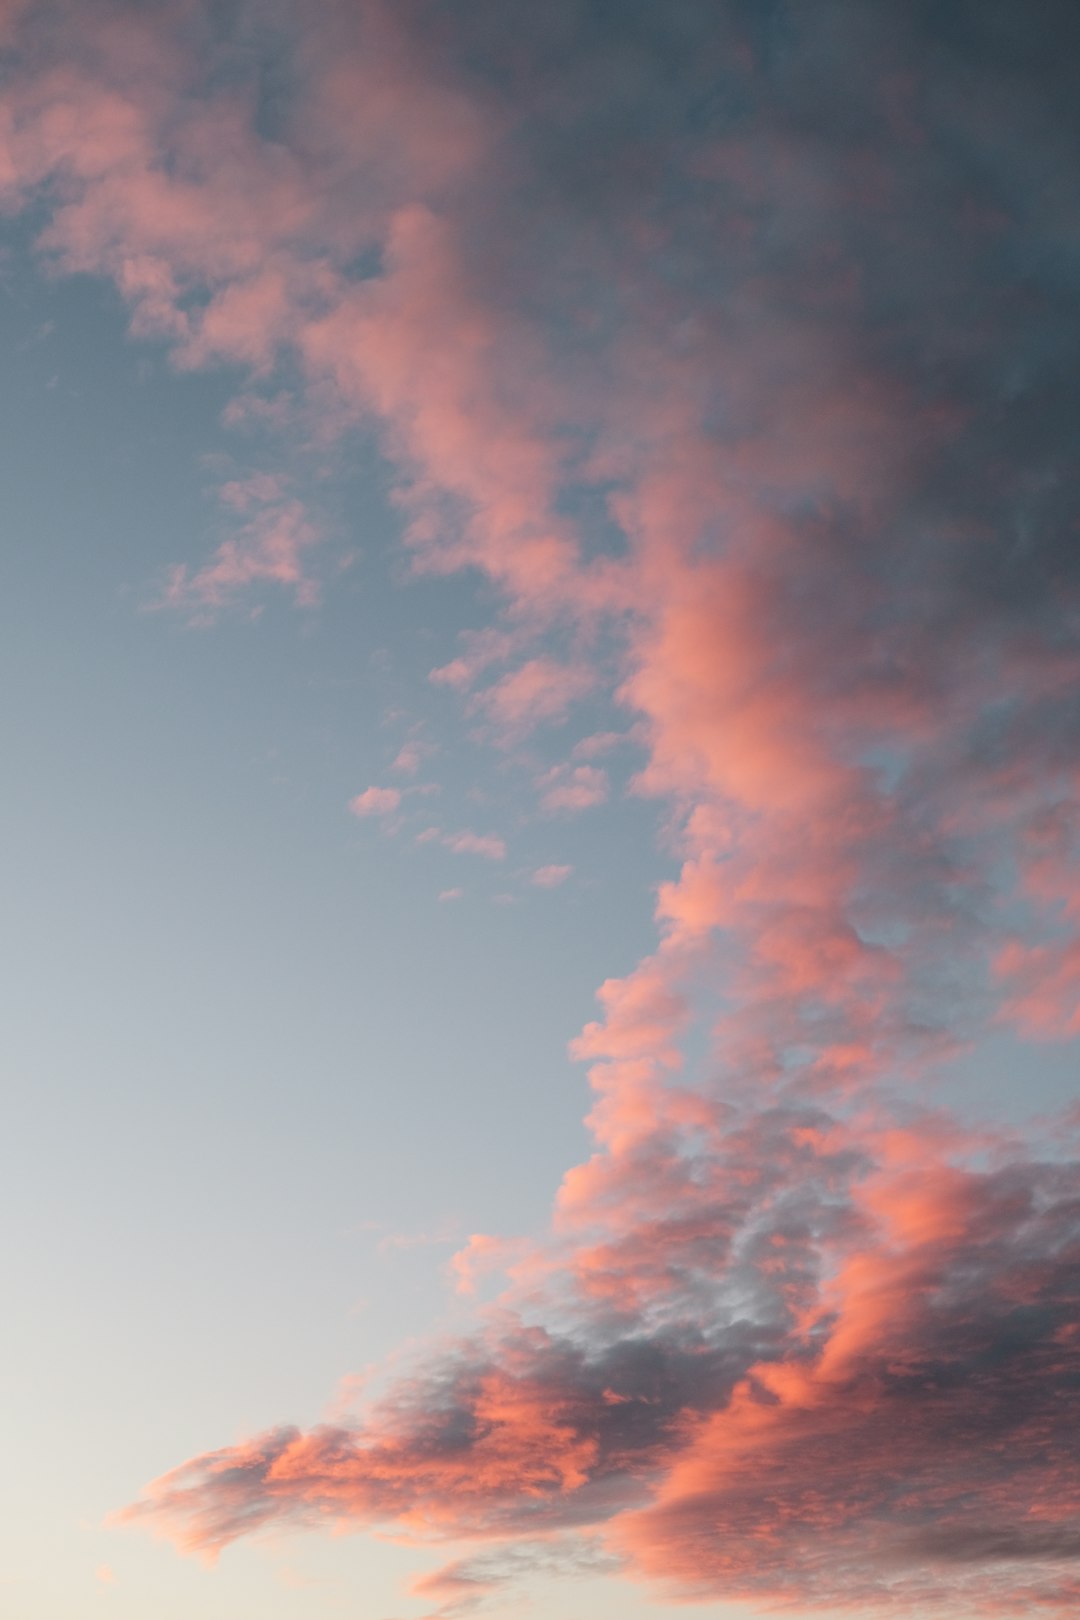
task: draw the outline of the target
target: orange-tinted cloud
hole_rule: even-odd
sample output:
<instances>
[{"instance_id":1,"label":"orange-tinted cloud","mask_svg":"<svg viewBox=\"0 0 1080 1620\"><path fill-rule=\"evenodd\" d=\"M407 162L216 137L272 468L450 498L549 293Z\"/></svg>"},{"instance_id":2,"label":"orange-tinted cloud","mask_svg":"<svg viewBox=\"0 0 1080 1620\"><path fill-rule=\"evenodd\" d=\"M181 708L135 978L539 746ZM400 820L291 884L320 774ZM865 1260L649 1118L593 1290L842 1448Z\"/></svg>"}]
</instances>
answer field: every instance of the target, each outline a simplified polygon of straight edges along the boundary
<instances>
[{"instance_id":1,"label":"orange-tinted cloud","mask_svg":"<svg viewBox=\"0 0 1080 1620\"><path fill-rule=\"evenodd\" d=\"M1077 1178L1076 1163L920 1110L940 1057L1010 1018L1029 1035L1076 1035L1080 668L1077 547L1075 234L1067 202L1077 146L1069 12L959 6L950 24L923 8L780 6L768 28L737 4L625 5L606 30L576 3L440 9L366 1L293 18L303 41L281 130L271 139L194 33L103 5L100 30L51 31L12 82L0 170L11 205L33 198L47 214L38 247L56 269L110 275L130 307L133 332L167 343L177 365L234 364L255 398L279 367L325 441L373 425L398 472L405 547L416 569L479 572L500 606L430 678L505 741L600 697L625 711L644 759L630 791L662 804L668 876L657 885L657 948L605 984L573 1054L591 1066L593 1154L565 1175L547 1238L517 1251L474 1241L458 1269L466 1284L496 1256L508 1279L497 1312L395 1389L356 1426L278 1432L195 1459L156 1483L132 1515L209 1552L269 1522L393 1524L415 1532L499 1539L598 1525L631 1568L688 1596L997 1614L1076 1608ZM180 566L169 591L184 609L212 610L266 581L313 602L316 528L282 483L236 479L222 493L236 527L203 567ZM528 761L542 810L568 814L606 801L608 731L590 731L559 765ZM429 828L417 840L502 861L502 837ZM399 790L373 787L352 803L357 815L396 811ZM429 1588L438 1600L476 1589L459 1570Z\"/></svg>"},{"instance_id":2,"label":"orange-tinted cloud","mask_svg":"<svg viewBox=\"0 0 1080 1620\"><path fill-rule=\"evenodd\" d=\"M979 1613L995 1594L1062 1614L1073 1591L1080 1471L1070 1437L1075 1422L1079 1239L1076 1167L1013 1161L986 1173L954 1168L936 1151L928 1163L890 1162L887 1139L876 1167L842 1145L844 1133L823 1117L747 1121L708 1163L711 1183L669 1187L652 1230L640 1216L623 1241L638 1246L629 1275L653 1282L639 1298L590 1290L583 1248L573 1325L561 1339L522 1324L448 1351L350 1430L286 1431L197 1460L157 1483L133 1517L148 1517L193 1550L216 1552L237 1536L272 1521L399 1523L415 1532L490 1537L599 1524L622 1557L681 1596L792 1597L861 1609L952 1604ZM620 1274L617 1245L597 1270L608 1285ZM772 1143L773 1165L746 1155Z\"/></svg>"}]
</instances>

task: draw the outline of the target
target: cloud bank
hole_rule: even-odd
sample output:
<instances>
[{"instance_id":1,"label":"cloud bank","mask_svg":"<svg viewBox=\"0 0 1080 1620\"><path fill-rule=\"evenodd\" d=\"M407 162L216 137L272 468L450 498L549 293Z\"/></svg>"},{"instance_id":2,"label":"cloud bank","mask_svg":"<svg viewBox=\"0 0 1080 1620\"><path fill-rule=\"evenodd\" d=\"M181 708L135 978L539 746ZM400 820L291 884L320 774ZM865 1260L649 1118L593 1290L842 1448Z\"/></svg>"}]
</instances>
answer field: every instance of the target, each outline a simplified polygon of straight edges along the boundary
<instances>
[{"instance_id":1,"label":"cloud bank","mask_svg":"<svg viewBox=\"0 0 1080 1620\"><path fill-rule=\"evenodd\" d=\"M512 1544L589 1533L628 1569L681 1596L946 1614L1074 1613L1078 1602L1080 1167L1065 1121L1045 1141L951 1116L935 1093L942 1061L1002 1025L1043 1041L1076 1035L1080 969L1080 548L1078 530L1077 16L1067 4L705 3L364 0L355 5L138 8L9 7L0 175L7 207L41 210L38 250L53 272L109 276L129 303L133 335L165 344L178 368L231 365L267 414L283 389L330 440L373 429L398 471L404 546L417 571L479 570L502 606L459 659L436 673L507 746L535 723L568 724L593 690L612 693L646 752L633 791L659 801L681 872L658 889L656 950L624 979L608 981L573 1053L591 1066L593 1157L566 1174L547 1236L507 1254L505 1288L466 1342L441 1347L353 1424L277 1432L191 1460L153 1484L128 1516L211 1554L269 1523L393 1525L420 1535ZM231 501L240 528L205 567L173 576L176 605L214 609L254 588L318 599L319 530L277 485ZM610 786L600 766L567 763L539 777L537 810L598 807ZM492 1579L455 1565L433 1595L482 1601ZM502 840L461 832L449 847L501 859ZM399 790L380 787L353 802L358 815L392 809Z\"/></svg>"}]
</instances>

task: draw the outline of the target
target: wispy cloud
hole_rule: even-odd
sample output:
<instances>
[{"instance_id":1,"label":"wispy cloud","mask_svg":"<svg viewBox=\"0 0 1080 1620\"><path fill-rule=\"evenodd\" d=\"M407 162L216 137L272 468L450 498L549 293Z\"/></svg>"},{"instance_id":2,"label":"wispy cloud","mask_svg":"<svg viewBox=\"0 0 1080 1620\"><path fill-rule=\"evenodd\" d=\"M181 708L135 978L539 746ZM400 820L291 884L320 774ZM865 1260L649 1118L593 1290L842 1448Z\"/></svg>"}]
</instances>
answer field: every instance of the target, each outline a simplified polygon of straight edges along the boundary
<instances>
[{"instance_id":1,"label":"wispy cloud","mask_svg":"<svg viewBox=\"0 0 1080 1620\"><path fill-rule=\"evenodd\" d=\"M594 686L595 678L590 671L580 666L559 663L549 658L535 658L529 660L476 695L472 708L492 723L498 733L511 737L519 736L535 725L563 721L572 705Z\"/></svg>"},{"instance_id":2,"label":"wispy cloud","mask_svg":"<svg viewBox=\"0 0 1080 1620\"><path fill-rule=\"evenodd\" d=\"M505 842L501 837L491 834L478 834L468 830L445 835L441 842L455 854L469 854L478 856L494 861L501 861L505 859L507 851Z\"/></svg>"},{"instance_id":3,"label":"wispy cloud","mask_svg":"<svg viewBox=\"0 0 1080 1620\"><path fill-rule=\"evenodd\" d=\"M550 813L574 813L602 804L608 798L609 784L607 773L598 766L562 764L551 768L539 778L540 802L543 809Z\"/></svg>"},{"instance_id":4,"label":"wispy cloud","mask_svg":"<svg viewBox=\"0 0 1080 1620\"><path fill-rule=\"evenodd\" d=\"M570 865L549 864L538 868L533 872L530 880L535 886L550 888L561 886L571 875L574 868Z\"/></svg>"},{"instance_id":5,"label":"wispy cloud","mask_svg":"<svg viewBox=\"0 0 1080 1620\"><path fill-rule=\"evenodd\" d=\"M234 483L223 486L222 499L237 513L245 514L244 521L219 545L211 560L195 571L179 564L171 568L160 604L198 616L210 614L244 597L252 588L266 583L286 588L300 606L313 607L319 598L319 585L306 570L307 553L320 542L321 534L302 503L294 499L239 493L243 487Z\"/></svg>"}]
</instances>

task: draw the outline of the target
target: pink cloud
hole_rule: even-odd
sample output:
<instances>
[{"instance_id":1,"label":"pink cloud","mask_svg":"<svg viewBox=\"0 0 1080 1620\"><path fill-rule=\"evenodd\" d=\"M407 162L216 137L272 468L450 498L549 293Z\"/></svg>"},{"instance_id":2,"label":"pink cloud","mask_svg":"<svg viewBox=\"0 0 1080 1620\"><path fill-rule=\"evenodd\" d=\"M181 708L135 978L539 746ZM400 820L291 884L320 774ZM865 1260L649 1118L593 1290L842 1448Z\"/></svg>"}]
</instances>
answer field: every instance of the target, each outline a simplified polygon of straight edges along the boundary
<instances>
[{"instance_id":1,"label":"pink cloud","mask_svg":"<svg viewBox=\"0 0 1080 1620\"><path fill-rule=\"evenodd\" d=\"M430 746L418 740L411 740L403 744L391 764L391 769L406 775L416 775L430 751Z\"/></svg>"},{"instance_id":2,"label":"pink cloud","mask_svg":"<svg viewBox=\"0 0 1080 1620\"><path fill-rule=\"evenodd\" d=\"M27 10L30 0L0 0L0 43L7 43L14 33L17 24L22 14Z\"/></svg>"},{"instance_id":3,"label":"pink cloud","mask_svg":"<svg viewBox=\"0 0 1080 1620\"><path fill-rule=\"evenodd\" d=\"M278 503L286 497L286 484L280 475L260 472L241 479L232 480L223 484L218 492L219 498L224 505L240 512L247 512L251 507Z\"/></svg>"},{"instance_id":4,"label":"pink cloud","mask_svg":"<svg viewBox=\"0 0 1080 1620\"><path fill-rule=\"evenodd\" d=\"M1080 1034L1080 939L1054 945L1028 946L1014 942L1004 946L995 959L995 973L1009 989L1002 1007L1002 1017L1013 1020L1034 1038L1064 1040Z\"/></svg>"},{"instance_id":5,"label":"pink cloud","mask_svg":"<svg viewBox=\"0 0 1080 1620\"><path fill-rule=\"evenodd\" d=\"M592 734L581 739L575 744L571 754L574 759L586 761L601 757L630 740L627 734L622 732L609 731Z\"/></svg>"},{"instance_id":6,"label":"pink cloud","mask_svg":"<svg viewBox=\"0 0 1080 1620\"><path fill-rule=\"evenodd\" d=\"M398 789L372 786L353 798L348 805L351 812L358 817L383 816L393 813L400 807L402 796Z\"/></svg>"},{"instance_id":7,"label":"pink cloud","mask_svg":"<svg viewBox=\"0 0 1080 1620\"><path fill-rule=\"evenodd\" d=\"M196 613L216 610L257 584L268 583L291 590L298 605L313 606L318 599L318 586L305 570L307 552L321 541L321 534L298 501L286 500L257 512L240 526L236 534L221 542L211 561L193 572L181 564L171 569L162 604Z\"/></svg>"},{"instance_id":8,"label":"pink cloud","mask_svg":"<svg viewBox=\"0 0 1080 1620\"><path fill-rule=\"evenodd\" d=\"M602 768L588 765L561 765L552 768L539 779L542 808L551 813L568 812L572 813L597 806L605 801L608 795L609 786L607 774Z\"/></svg>"},{"instance_id":9,"label":"pink cloud","mask_svg":"<svg viewBox=\"0 0 1080 1620\"><path fill-rule=\"evenodd\" d=\"M444 889L438 894L438 900L443 903L456 901L464 897L464 891L461 887Z\"/></svg>"},{"instance_id":10,"label":"pink cloud","mask_svg":"<svg viewBox=\"0 0 1080 1620\"><path fill-rule=\"evenodd\" d=\"M491 834L482 835L467 830L446 836L441 840L454 854L471 854L495 861L500 861L506 858L506 844L502 838Z\"/></svg>"},{"instance_id":11,"label":"pink cloud","mask_svg":"<svg viewBox=\"0 0 1080 1620\"><path fill-rule=\"evenodd\" d=\"M463 1607L472 1607L476 1600L497 1589L498 1582L474 1575L463 1561L456 1561L428 1574L415 1578L410 1584L410 1590L415 1596L437 1600L441 1606L437 1612L441 1615L463 1612Z\"/></svg>"},{"instance_id":12,"label":"pink cloud","mask_svg":"<svg viewBox=\"0 0 1080 1620\"><path fill-rule=\"evenodd\" d=\"M1077 1165L918 1111L941 1055L1007 1017L1031 1035L1075 1035L1078 805L1076 600L1068 388L1035 311L1060 310L1065 179L1055 118L1036 119L1023 51L981 78L942 38L929 51L917 15L870 20L850 52L829 33L766 58L734 9L713 6L698 50L693 9L649 23L677 68L655 78L639 41L587 39L559 6L543 20L570 42L548 52L514 13L476 40L468 10L428 38L410 8L369 1L303 25L291 124L271 141L190 40L130 9L44 43L45 60L14 74L4 113L4 195L46 209L39 247L55 269L109 275L130 308L133 334L164 342L181 368L228 362L268 388L281 361L322 444L361 423L392 457L412 567L479 574L501 615L430 676L503 738L563 717L590 691L622 708L646 757L634 788L663 805L665 850L680 869L657 889L655 949L598 991L599 1011L572 1046L591 1069L593 1152L565 1175L546 1240L513 1257L499 1311L349 1426L277 1431L194 1459L156 1483L132 1515L209 1552L265 1524L345 1522L498 1541L591 1526L641 1575L690 1598L1011 1614L1076 1610L1077 1419ZM308 558L320 535L284 480L258 473L221 491L236 527L203 566L178 565L166 598L205 614L267 583L314 601ZM537 780L545 811L578 812L609 796L601 732ZM416 841L502 861L502 837L429 828ZM400 790L370 787L350 805L358 816L396 812ZM1001 218L1000 195L1025 197L1021 242ZM477 1583L452 1570L428 1594L452 1601ZM599 504L613 542L568 516ZM1023 299L991 270L1023 262Z\"/></svg>"},{"instance_id":13,"label":"pink cloud","mask_svg":"<svg viewBox=\"0 0 1080 1620\"><path fill-rule=\"evenodd\" d=\"M583 668L558 663L548 658L536 658L528 661L478 694L475 700L475 708L493 722L500 731L517 734L541 722L555 723L564 719L571 705L586 693L594 683L593 675Z\"/></svg>"},{"instance_id":14,"label":"pink cloud","mask_svg":"<svg viewBox=\"0 0 1080 1620\"><path fill-rule=\"evenodd\" d=\"M736 1386L729 1405L702 1422L653 1504L622 1522L615 1537L636 1561L688 1596L710 1586L748 1597L777 1591L794 1563L804 1601L878 1608L890 1599L907 1607L954 1605L979 1614L997 1612L995 1599L1063 1613L1078 1585L1071 1573L1070 1503L1080 1481L1068 1465L1057 1476L1058 1500L1045 1498L1040 1384L1058 1388L1074 1355L1075 1324L1029 1341L1007 1371L991 1349L1034 1298L1021 1253L1026 1240L1040 1239L1010 1205L1015 1195L1024 1209L1042 1172L1030 1168L987 1177L923 1168L869 1183L865 1205L887 1217L879 1254L856 1246L822 1301L836 1316L820 1354L802 1362L759 1364ZM1028 1574L1001 1579L985 1566L997 1559L1027 1561ZM1061 1561L1058 1575L1039 1572L1043 1559ZM984 1355L987 1376L971 1373ZM998 1246L1008 1233L1009 1259Z\"/></svg>"},{"instance_id":15,"label":"pink cloud","mask_svg":"<svg viewBox=\"0 0 1080 1620\"><path fill-rule=\"evenodd\" d=\"M551 888L560 886L569 878L574 868L570 865L549 864L536 869L533 873L530 881L535 885L546 888Z\"/></svg>"},{"instance_id":16,"label":"pink cloud","mask_svg":"<svg viewBox=\"0 0 1080 1620\"><path fill-rule=\"evenodd\" d=\"M490 630L469 632L462 636L464 652L446 665L431 670L429 678L434 685L446 685L459 690L467 689L491 664L503 661L512 654L515 639L504 631Z\"/></svg>"},{"instance_id":17,"label":"pink cloud","mask_svg":"<svg viewBox=\"0 0 1080 1620\"><path fill-rule=\"evenodd\" d=\"M1027 1572L1009 1590L1037 1609L1063 1614L1060 1579L1073 1555L1077 1465L1065 1442L1052 1448L1054 1491L1047 1493L1046 1421L1075 1404L1076 1315L1070 1273L1077 1171L1014 1162L990 1173L952 1169L920 1139L906 1163L883 1138L881 1163L867 1176L844 1129L820 1117L756 1118L651 1206L598 1252L579 1251L577 1331L586 1333L593 1313L609 1327L595 1344L518 1325L456 1350L369 1412L360 1428L278 1432L194 1461L159 1482L132 1516L150 1517L192 1549L213 1552L256 1525L330 1515L369 1523L396 1520L447 1535L516 1536L593 1523L632 1566L682 1597L770 1598L794 1578L807 1603L917 1612L950 1603L979 1608L995 1590L994 1557L1023 1561ZM727 1283L756 1313L733 1318L719 1339L672 1330L640 1357L640 1316ZM829 1219L839 1193L870 1228ZM468 1253L486 1266L493 1243L472 1239ZM822 1246L833 1256L823 1287L817 1268ZM1058 1257L1031 1276L1031 1258L1049 1251ZM624 1278L647 1292L627 1299L617 1287ZM526 1256L524 1269L534 1301L538 1282Z\"/></svg>"},{"instance_id":18,"label":"pink cloud","mask_svg":"<svg viewBox=\"0 0 1080 1620\"><path fill-rule=\"evenodd\" d=\"M508 1257L514 1255L514 1247L505 1240L487 1234L475 1233L470 1236L466 1245L452 1256L450 1266L457 1292L467 1295L475 1294L479 1281L485 1276L504 1268Z\"/></svg>"}]
</instances>

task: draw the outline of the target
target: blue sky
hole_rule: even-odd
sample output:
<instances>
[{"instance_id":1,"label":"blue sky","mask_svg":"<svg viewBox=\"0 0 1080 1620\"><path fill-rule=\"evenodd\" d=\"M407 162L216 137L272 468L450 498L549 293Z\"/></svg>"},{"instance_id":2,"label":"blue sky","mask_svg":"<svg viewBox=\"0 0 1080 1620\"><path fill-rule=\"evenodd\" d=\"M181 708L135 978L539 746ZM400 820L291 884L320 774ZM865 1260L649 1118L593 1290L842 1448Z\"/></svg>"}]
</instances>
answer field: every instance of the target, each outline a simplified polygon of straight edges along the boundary
<instances>
[{"instance_id":1,"label":"blue sky","mask_svg":"<svg viewBox=\"0 0 1080 1620\"><path fill-rule=\"evenodd\" d=\"M399 846L349 817L348 798L382 771L410 730L431 663L454 651L456 629L476 622L475 592L395 579L386 472L369 447L333 492L365 554L340 595L307 616L282 607L194 629L153 609L168 564L205 546L214 521L206 467L237 449L220 422L234 379L172 374L159 351L131 343L116 295L92 280L42 281L21 232L11 233L3 305L10 484L4 632L9 798L5 886L9 1106L3 1184L10 1244L5 1285L12 1311L7 1414L14 1450L37 1468L14 1479L4 1509L14 1555L4 1577L27 1620L87 1612L227 1615L254 1601L268 1614L309 1614L314 1591L328 1614L399 1604L401 1580L432 1557L354 1540L325 1548L291 1539L212 1574L104 1519L174 1454L277 1419L318 1420L341 1381L384 1361L454 1310L445 1263L472 1230L539 1226L563 1168L583 1153L586 1086L564 1050L607 970L630 964L651 940L651 894L638 875L656 815L633 803L598 836L563 820L522 827L506 864ZM459 723L437 765L444 794L468 805L479 749ZM521 878L545 859L578 862L583 885L546 892ZM497 778L484 786L503 816L510 791ZM438 892L461 883L463 900L439 906Z\"/></svg>"}]
</instances>

